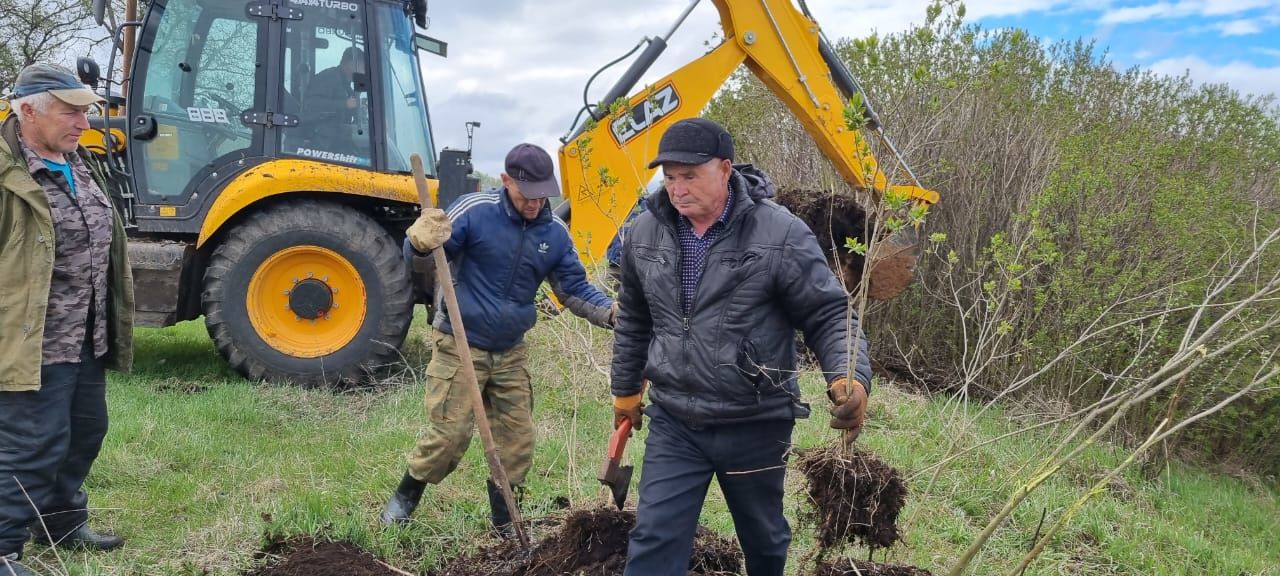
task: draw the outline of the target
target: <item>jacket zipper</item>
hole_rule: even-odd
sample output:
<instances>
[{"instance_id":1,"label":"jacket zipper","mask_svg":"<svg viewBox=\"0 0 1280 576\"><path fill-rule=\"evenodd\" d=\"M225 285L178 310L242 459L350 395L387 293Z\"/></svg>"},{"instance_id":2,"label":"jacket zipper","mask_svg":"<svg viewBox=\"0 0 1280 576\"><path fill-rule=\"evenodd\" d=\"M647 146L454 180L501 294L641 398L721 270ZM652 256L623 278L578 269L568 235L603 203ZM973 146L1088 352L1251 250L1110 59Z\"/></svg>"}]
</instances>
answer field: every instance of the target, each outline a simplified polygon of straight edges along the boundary
<instances>
[{"instance_id":1,"label":"jacket zipper","mask_svg":"<svg viewBox=\"0 0 1280 576\"><path fill-rule=\"evenodd\" d=\"M517 258L510 272L504 293L504 297L510 298L510 291L516 274L523 257L523 246L528 225L528 221L523 221L517 246Z\"/></svg>"}]
</instances>

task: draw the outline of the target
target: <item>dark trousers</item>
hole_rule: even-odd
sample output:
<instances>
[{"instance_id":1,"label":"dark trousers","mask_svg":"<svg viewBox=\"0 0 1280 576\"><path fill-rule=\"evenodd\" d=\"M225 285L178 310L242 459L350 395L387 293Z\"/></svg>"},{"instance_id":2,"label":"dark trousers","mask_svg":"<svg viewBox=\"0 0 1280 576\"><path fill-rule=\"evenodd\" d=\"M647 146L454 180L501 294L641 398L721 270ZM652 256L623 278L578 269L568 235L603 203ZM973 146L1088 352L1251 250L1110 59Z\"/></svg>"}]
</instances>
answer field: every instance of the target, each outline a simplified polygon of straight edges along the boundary
<instances>
[{"instance_id":1,"label":"dark trousers","mask_svg":"<svg viewBox=\"0 0 1280 576\"><path fill-rule=\"evenodd\" d=\"M88 500L82 486L99 452L108 427L106 399L105 369L101 360L93 358L91 348L87 347L81 353L81 362L44 365L41 369L41 390L26 392L0 392L0 555L21 551L31 528L57 542L86 521Z\"/></svg>"},{"instance_id":2,"label":"dark trousers","mask_svg":"<svg viewBox=\"0 0 1280 576\"><path fill-rule=\"evenodd\" d=\"M625 574L640 576L684 575L688 573L689 559L701 509L713 474L718 481L732 515L737 536L746 558L746 572L752 576L782 575L792 534L783 513L784 480L794 420L782 420L692 429L655 405L644 410L649 417L635 529L631 532Z\"/></svg>"}]
</instances>

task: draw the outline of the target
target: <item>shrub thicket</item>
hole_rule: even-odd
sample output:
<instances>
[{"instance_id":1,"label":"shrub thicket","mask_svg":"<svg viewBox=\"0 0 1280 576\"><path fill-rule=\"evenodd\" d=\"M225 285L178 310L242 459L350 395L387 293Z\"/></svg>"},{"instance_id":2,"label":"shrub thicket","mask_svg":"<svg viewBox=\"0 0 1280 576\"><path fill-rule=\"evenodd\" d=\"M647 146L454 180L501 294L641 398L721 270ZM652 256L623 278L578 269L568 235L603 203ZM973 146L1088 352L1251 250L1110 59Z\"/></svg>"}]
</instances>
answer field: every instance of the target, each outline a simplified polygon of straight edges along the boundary
<instances>
[{"instance_id":1,"label":"shrub thicket","mask_svg":"<svg viewBox=\"0 0 1280 576\"><path fill-rule=\"evenodd\" d=\"M935 3L924 24L894 35L838 40L837 50L863 84L889 132L924 184L941 193L942 201L929 215L928 232L946 234L920 269L917 286L896 300L872 308L868 322L876 357L929 377L936 387L965 385L994 395L1071 344L1101 313L1118 319L1198 304L1211 281L1253 248L1258 231L1280 227L1280 125L1273 97L1244 96L1223 85L1197 85L1187 77L1167 77L1139 69L1118 70L1096 46L1081 41L1046 44L1020 29L987 30L963 22L963 5ZM838 178L788 111L751 75L742 72L712 104L709 114L732 128L742 157L763 167L783 186L831 188ZM1029 393L1036 398L1086 405L1097 400L1117 378L1152 372L1179 342L1192 311L1141 322L1081 349L1035 382ZM1183 445L1208 453L1228 455L1272 473L1280 469L1280 386L1238 403L1182 437ZM1216 401L1251 375L1280 342L1275 332L1189 376L1171 409L1187 412ZM1143 430L1170 409L1170 398L1160 398L1130 420L1131 430ZM1276 302L1255 305L1251 320L1280 312ZM1280 270L1280 255L1271 251L1255 271ZM1250 319L1232 329L1247 330Z\"/></svg>"}]
</instances>

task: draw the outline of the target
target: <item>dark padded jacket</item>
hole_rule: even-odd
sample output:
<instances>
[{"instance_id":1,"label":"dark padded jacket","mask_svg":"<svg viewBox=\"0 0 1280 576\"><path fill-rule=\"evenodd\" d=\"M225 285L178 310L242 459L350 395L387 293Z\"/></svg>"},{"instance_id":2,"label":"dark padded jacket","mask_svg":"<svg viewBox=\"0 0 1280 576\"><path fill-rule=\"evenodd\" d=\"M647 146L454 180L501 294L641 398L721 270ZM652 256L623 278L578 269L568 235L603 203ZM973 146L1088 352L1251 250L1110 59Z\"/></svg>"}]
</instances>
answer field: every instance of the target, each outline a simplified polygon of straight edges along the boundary
<instances>
[{"instance_id":1,"label":"dark padded jacket","mask_svg":"<svg viewBox=\"0 0 1280 576\"><path fill-rule=\"evenodd\" d=\"M736 166L729 183L734 202L727 228L708 250L689 316L682 315L677 213L664 189L649 198L650 211L639 216L626 240L621 261L622 276L612 369L612 392L616 397L639 393L642 379L650 380L649 400L688 424L698 426L807 417L810 408L802 401L797 381L796 329L803 333L806 345L815 353L828 382L850 373L848 335L857 332L857 317L847 309L846 293L825 260L814 235L802 221L769 199L774 191L766 176L748 165ZM865 337L858 337L858 363L851 373L869 390L871 377Z\"/></svg>"}]
</instances>

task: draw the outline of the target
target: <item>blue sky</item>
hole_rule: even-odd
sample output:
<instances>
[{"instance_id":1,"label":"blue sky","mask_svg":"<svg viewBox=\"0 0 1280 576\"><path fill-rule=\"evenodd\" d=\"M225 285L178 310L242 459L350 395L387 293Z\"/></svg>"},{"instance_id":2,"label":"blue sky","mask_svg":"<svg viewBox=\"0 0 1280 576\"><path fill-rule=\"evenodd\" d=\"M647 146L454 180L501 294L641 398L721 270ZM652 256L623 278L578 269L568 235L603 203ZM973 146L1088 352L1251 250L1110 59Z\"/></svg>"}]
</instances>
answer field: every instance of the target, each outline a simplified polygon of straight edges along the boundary
<instances>
[{"instance_id":1,"label":"blue sky","mask_svg":"<svg viewBox=\"0 0 1280 576\"><path fill-rule=\"evenodd\" d=\"M600 66L630 50L642 37L663 35L691 0L486 0L475 2L431 2L431 35L450 42L449 59L429 59L423 63L438 148L466 146L464 122L472 120L483 122L476 134L475 164L483 173L498 174L505 151L520 141L535 142L553 153L582 101L583 84ZM966 22L977 22L985 28L1020 27L1047 41L1093 39L1121 69L1135 65L1176 76L1188 72L1196 82L1226 83L1245 94L1280 94L1280 0L1117 1L1109 0L972 0L966 2ZM928 0L806 0L811 11L829 38L862 37L871 33L892 34L924 21ZM651 72L649 79L668 73L704 53L705 43L719 30L717 12L709 1L703 0L670 42L670 46ZM589 97L599 99L616 75L604 74Z\"/></svg>"},{"instance_id":2,"label":"blue sky","mask_svg":"<svg viewBox=\"0 0 1280 576\"><path fill-rule=\"evenodd\" d=\"M1280 1L1257 1L1241 0L1233 2L1129 2L1066 4L1047 9L984 18L979 21L985 27L1018 27L1048 40L1094 39L1097 45L1108 49L1110 59L1119 67L1139 66L1167 74L1177 75L1189 70L1193 80L1228 83L1241 92L1259 94L1280 92Z\"/></svg>"}]
</instances>

